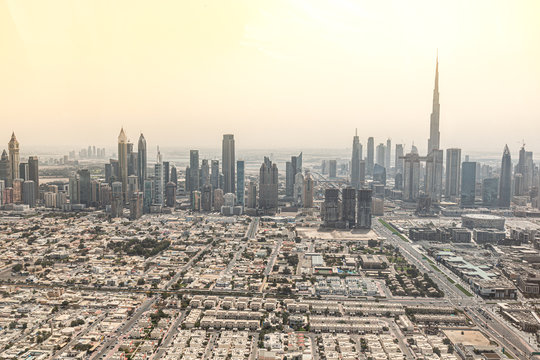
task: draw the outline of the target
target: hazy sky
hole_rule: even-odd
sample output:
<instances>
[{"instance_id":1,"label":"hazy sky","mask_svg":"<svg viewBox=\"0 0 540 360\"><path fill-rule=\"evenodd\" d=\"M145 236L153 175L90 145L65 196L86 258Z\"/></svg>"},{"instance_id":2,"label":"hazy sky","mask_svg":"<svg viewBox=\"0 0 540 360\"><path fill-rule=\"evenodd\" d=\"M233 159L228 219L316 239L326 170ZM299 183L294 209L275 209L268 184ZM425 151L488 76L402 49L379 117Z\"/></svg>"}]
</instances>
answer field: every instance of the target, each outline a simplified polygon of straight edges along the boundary
<instances>
[{"instance_id":1,"label":"hazy sky","mask_svg":"<svg viewBox=\"0 0 540 360\"><path fill-rule=\"evenodd\" d=\"M0 136L7 142L13 129L22 144L114 145L121 125L134 142L142 130L149 143L187 147L220 147L222 133L234 133L238 148L300 148L350 147L356 126L364 146L368 136L374 136L376 144L388 138L409 145L414 141L421 151L427 147L436 53L439 48L441 108L441 146L502 151L507 142L515 155L523 138L530 149L540 152L540 1L498 0L432 1L286 0L203 0L145 1L123 0L0 0Z\"/></svg>"}]
</instances>

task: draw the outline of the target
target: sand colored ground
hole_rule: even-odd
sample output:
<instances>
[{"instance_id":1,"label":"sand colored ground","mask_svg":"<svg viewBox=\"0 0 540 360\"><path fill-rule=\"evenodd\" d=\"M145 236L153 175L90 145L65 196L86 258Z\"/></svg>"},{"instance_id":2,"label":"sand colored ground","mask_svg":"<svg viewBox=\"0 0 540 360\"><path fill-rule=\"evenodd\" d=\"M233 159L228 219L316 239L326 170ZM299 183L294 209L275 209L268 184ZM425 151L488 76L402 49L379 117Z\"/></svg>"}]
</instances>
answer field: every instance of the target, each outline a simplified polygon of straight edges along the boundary
<instances>
[{"instance_id":1,"label":"sand colored ground","mask_svg":"<svg viewBox=\"0 0 540 360\"><path fill-rule=\"evenodd\" d=\"M490 342L480 331L474 330L444 330L445 335L451 340L453 344L461 343L465 345L482 346L489 346Z\"/></svg>"}]
</instances>

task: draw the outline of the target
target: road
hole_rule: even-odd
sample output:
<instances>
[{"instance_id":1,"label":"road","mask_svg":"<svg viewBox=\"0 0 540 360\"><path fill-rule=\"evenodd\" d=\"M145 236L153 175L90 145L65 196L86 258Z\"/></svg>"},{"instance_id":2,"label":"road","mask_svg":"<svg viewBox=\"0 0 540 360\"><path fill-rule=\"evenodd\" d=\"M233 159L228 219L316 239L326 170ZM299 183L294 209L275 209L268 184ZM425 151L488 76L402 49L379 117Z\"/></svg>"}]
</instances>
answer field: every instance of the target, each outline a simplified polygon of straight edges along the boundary
<instances>
[{"instance_id":1,"label":"road","mask_svg":"<svg viewBox=\"0 0 540 360\"><path fill-rule=\"evenodd\" d=\"M447 279L452 279L455 283L460 284L467 289L468 285L466 284L454 274L443 266L438 266L440 272L433 268L427 260L427 254L423 254L410 243L403 240L379 222L378 219L374 219L373 226L374 230L380 234L386 236L389 243L399 248L401 253L410 262L416 265L418 269L425 273L427 272L445 292L446 296L443 300L466 313L476 326L486 332L496 341L516 358L525 359L529 358L531 353L536 350L517 332L502 321L493 316L486 316L487 303L483 299L475 295L471 297L466 295Z\"/></svg>"},{"instance_id":2,"label":"road","mask_svg":"<svg viewBox=\"0 0 540 360\"><path fill-rule=\"evenodd\" d=\"M130 331L143 314L151 308L158 300L159 296L155 295L151 298L147 299L123 325L121 325L120 329L116 331L115 335L106 341L90 359L97 360L104 356L109 356L116 344L119 337ZM212 242L198 251L196 255L191 258L171 279L164 288L168 290L172 285L176 283L184 271L188 269L192 264L200 258L201 254L212 246Z\"/></svg>"}]
</instances>

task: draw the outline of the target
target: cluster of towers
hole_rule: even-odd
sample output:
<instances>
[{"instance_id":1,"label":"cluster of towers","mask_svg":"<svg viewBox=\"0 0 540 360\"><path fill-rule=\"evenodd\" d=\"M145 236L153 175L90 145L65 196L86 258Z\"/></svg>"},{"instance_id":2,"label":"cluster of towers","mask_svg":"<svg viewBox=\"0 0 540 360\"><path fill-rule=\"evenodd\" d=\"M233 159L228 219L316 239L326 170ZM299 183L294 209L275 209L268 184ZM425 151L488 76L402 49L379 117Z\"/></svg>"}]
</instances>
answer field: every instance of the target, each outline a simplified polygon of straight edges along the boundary
<instances>
[{"instance_id":1,"label":"cluster of towers","mask_svg":"<svg viewBox=\"0 0 540 360\"><path fill-rule=\"evenodd\" d=\"M0 160L0 206L8 204L24 204L34 208L40 199L39 184L39 162L37 156L30 156L27 162L20 162L20 152L19 143L13 132L11 138L8 144L8 152L3 150Z\"/></svg>"}]
</instances>

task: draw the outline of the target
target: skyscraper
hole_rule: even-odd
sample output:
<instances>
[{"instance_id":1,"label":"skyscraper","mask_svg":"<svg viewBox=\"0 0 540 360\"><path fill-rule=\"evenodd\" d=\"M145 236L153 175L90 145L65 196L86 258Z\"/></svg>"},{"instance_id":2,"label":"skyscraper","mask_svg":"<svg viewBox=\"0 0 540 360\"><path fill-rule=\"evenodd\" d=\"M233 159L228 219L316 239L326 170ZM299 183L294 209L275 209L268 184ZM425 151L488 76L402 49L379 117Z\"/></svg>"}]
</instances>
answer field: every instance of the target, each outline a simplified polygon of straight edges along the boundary
<instances>
[{"instance_id":1,"label":"skyscraper","mask_svg":"<svg viewBox=\"0 0 540 360\"><path fill-rule=\"evenodd\" d=\"M173 165L171 168L171 172L170 181L172 182L176 185L178 185L178 175L176 166Z\"/></svg>"},{"instance_id":2,"label":"skyscraper","mask_svg":"<svg viewBox=\"0 0 540 360\"><path fill-rule=\"evenodd\" d=\"M23 203L33 208L36 204L36 198L34 182L32 180L28 180L23 182Z\"/></svg>"},{"instance_id":3,"label":"skyscraper","mask_svg":"<svg viewBox=\"0 0 540 360\"><path fill-rule=\"evenodd\" d=\"M9 156L9 161L11 170L11 180L18 179L19 177L19 165L20 161L19 148L19 143L16 138L14 132L13 132L10 140L8 144Z\"/></svg>"},{"instance_id":4,"label":"skyscraper","mask_svg":"<svg viewBox=\"0 0 540 360\"><path fill-rule=\"evenodd\" d=\"M20 163L19 164L19 178L25 181L28 180L29 180L29 168L28 163L22 162Z\"/></svg>"},{"instance_id":5,"label":"skyscraper","mask_svg":"<svg viewBox=\"0 0 540 360\"><path fill-rule=\"evenodd\" d=\"M297 156L292 156L291 161L286 163L286 194L289 198L294 196L294 186L296 182L296 175L302 172L302 152Z\"/></svg>"},{"instance_id":6,"label":"skyscraper","mask_svg":"<svg viewBox=\"0 0 540 360\"><path fill-rule=\"evenodd\" d=\"M386 159L385 152L385 145L382 143L381 143L377 146L376 151L376 164L380 165L381 167L385 167L385 157Z\"/></svg>"},{"instance_id":7,"label":"skyscraper","mask_svg":"<svg viewBox=\"0 0 540 360\"><path fill-rule=\"evenodd\" d=\"M190 154L189 179L189 190L192 191L199 190L199 176L200 178L199 171L199 151L197 150L190 150Z\"/></svg>"},{"instance_id":8,"label":"skyscraper","mask_svg":"<svg viewBox=\"0 0 540 360\"><path fill-rule=\"evenodd\" d=\"M486 207L496 207L498 198L498 190L499 178L485 178L482 182L482 205Z\"/></svg>"},{"instance_id":9,"label":"skyscraper","mask_svg":"<svg viewBox=\"0 0 540 360\"><path fill-rule=\"evenodd\" d=\"M359 141L359 138L356 130L353 140L352 152L351 165L351 184L354 189L359 189L361 185L360 176L360 163L362 160L362 146Z\"/></svg>"},{"instance_id":10,"label":"skyscraper","mask_svg":"<svg viewBox=\"0 0 540 360\"><path fill-rule=\"evenodd\" d=\"M510 207L511 199L512 195L511 191L512 183L512 164L511 157L509 149L507 145L505 145L502 158L501 165L501 169L499 183L499 206L504 207Z\"/></svg>"},{"instance_id":11,"label":"skyscraper","mask_svg":"<svg viewBox=\"0 0 540 360\"><path fill-rule=\"evenodd\" d=\"M385 151L385 168L388 170L386 171L390 171L391 167L391 140L389 139L387 139Z\"/></svg>"},{"instance_id":12,"label":"skyscraper","mask_svg":"<svg viewBox=\"0 0 540 360\"><path fill-rule=\"evenodd\" d=\"M247 207L251 209L255 209L257 206L257 185L255 181L251 180L249 183L248 190L248 200Z\"/></svg>"},{"instance_id":13,"label":"skyscraper","mask_svg":"<svg viewBox=\"0 0 540 360\"><path fill-rule=\"evenodd\" d=\"M438 149L433 149L426 158L425 194L430 197L432 202L440 202L442 194L443 161L443 151Z\"/></svg>"},{"instance_id":14,"label":"skyscraper","mask_svg":"<svg viewBox=\"0 0 540 360\"><path fill-rule=\"evenodd\" d=\"M121 131L118 137L118 153L119 173L119 177L117 180L122 183L122 191L123 201L126 202L128 201L127 194L127 188L128 166L128 139L122 127Z\"/></svg>"},{"instance_id":15,"label":"skyscraper","mask_svg":"<svg viewBox=\"0 0 540 360\"><path fill-rule=\"evenodd\" d=\"M395 151L395 164L396 174L401 173L399 174L403 174L403 157L404 153L403 148L403 144L396 144Z\"/></svg>"},{"instance_id":16,"label":"skyscraper","mask_svg":"<svg viewBox=\"0 0 540 360\"><path fill-rule=\"evenodd\" d=\"M200 177L199 182L200 186L201 190L204 185L210 184L210 167L207 159L203 159L201 163L200 172Z\"/></svg>"},{"instance_id":17,"label":"skyscraper","mask_svg":"<svg viewBox=\"0 0 540 360\"><path fill-rule=\"evenodd\" d=\"M371 229L372 219L372 190L366 189L362 189L357 191L357 216L356 227L362 229Z\"/></svg>"},{"instance_id":18,"label":"skyscraper","mask_svg":"<svg viewBox=\"0 0 540 360\"><path fill-rule=\"evenodd\" d=\"M90 173L88 169L81 169L77 171L79 182L79 192L80 196L79 199L79 203L84 204L88 207L91 201L91 178Z\"/></svg>"},{"instance_id":19,"label":"skyscraper","mask_svg":"<svg viewBox=\"0 0 540 360\"><path fill-rule=\"evenodd\" d=\"M213 190L219 188L219 180L220 176L219 165L219 160L211 160L211 169L210 182L212 186Z\"/></svg>"},{"instance_id":20,"label":"skyscraper","mask_svg":"<svg viewBox=\"0 0 540 360\"><path fill-rule=\"evenodd\" d=\"M461 149L456 148L446 149L446 171L445 194L446 198L450 200L455 201L460 194L461 164Z\"/></svg>"},{"instance_id":21,"label":"skyscraper","mask_svg":"<svg viewBox=\"0 0 540 360\"><path fill-rule=\"evenodd\" d=\"M332 178L336 178L337 176L337 160L329 160L329 177Z\"/></svg>"},{"instance_id":22,"label":"skyscraper","mask_svg":"<svg viewBox=\"0 0 540 360\"><path fill-rule=\"evenodd\" d=\"M346 228L354 228L356 224L356 210L357 190L351 187L349 187L342 190L342 207L341 216Z\"/></svg>"},{"instance_id":23,"label":"skyscraper","mask_svg":"<svg viewBox=\"0 0 540 360\"><path fill-rule=\"evenodd\" d=\"M462 165L461 190L461 207L470 207L474 206L475 202L476 184L476 172L477 162L463 162Z\"/></svg>"},{"instance_id":24,"label":"skyscraper","mask_svg":"<svg viewBox=\"0 0 540 360\"><path fill-rule=\"evenodd\" d=\"M259 185L259 208L271 212L276 212L278 205L278 169L276 164L271 162L268 157L265 157L263 162L260 168Z\"/></svg>"},{"instance_id":25,"label":"skyscraper","mask_svg":"<svg viewBox=\"0 0 540 360\"><path fill-rule=\"evenodd\" d=\"M306 174L304 178L303 192L303 196L302 200L304 209L305 208L312 208L313 206L313 189L314 183L309 171L306 171Z\"/></svg>"},{"instance_id":26,"label":"skyscraper","mask_svg":"<svg viewBox=\"0 0 540 360\"><path fill-rule=\"evenodd\" d=\"M4 149L0 158L0 180L4 180L4 184L6 188L11 187L12 182L11 171L11 167L9 159L7 152Z\"/></svg>"},{"instance_id":27,"label":"skyscraper","mask_svg":"<svg viewBox=\"0 0 540 360\"><path fill-rule=\"evenodd\" d=\"M39 199L39 164L38 157L36 156L30 156L28 160L29 170L29 180L31 180L34 182L36 199Z\"/></svg>"},{"instance_id":28,"label":"skyscraper","mask_svg":"<svg viewBox=\"0 0 540 360\"><path fill-rule=\"evenodd\" d=\"M158 146L157 161L154 167L154 181L155 183L154 204L160 205L164 205L164 185L165 187L164 178L164 172L162 160L162 156L160 152Z\"/></svg>"},{"instance_id":29,"label":"skyscraper","mask_svg":"<svg viewBox=\"0 0 540 360\"><path fill-rule=\"evenodd\" d=\"M418 197L419 193L420 175L420 159L418 154L411 152L404 157L403 192L403 200L408 201L416 201Z\"/></svg>"},{"instance_id":30,"label":"skyscraper","mask_svg":"<svg viewBox=\"0 0 540 360\"><path fill-rule=\"evenodd\" d=\"M366 166L367 166L366 170L366 174L368 175L372 175L373 171L374 163L374 139L373 137L369 137L367 143L367 151Z\"/></svg>"},{"instance_id":31,"label":"skyscraper","mask_svg":"<svg viewBox=\"0 0 540 360\"><path fill-rule=\"evenodd\" d=\"M431 116L430 121L430 136L428 142L428 154L434 150L438 150L440 146L439 118L440 116L439 90L439 81L438 60L438 56L437 54L436 66L435 83L433 93L433 104Z\"/></svg>"},{"instance_id":32,"label":"skyscraper","mask_svg":"<svg viewBox=\"0 0 540 360\"><path fill-rule=\"evenodd\" d=\"M236 183L237 187L236 192L237 204L242 207L242 211L244 209L245 203L245 162L242 160L238 160L237 163L237 181Z\"/></svg>"},{"instance_id":33,"label":"skyscraper","mask_svg":"<svg viewBox=\"0 0 540 360\"><path fill-rule=\"evenodd\" d=\"M224 134L222 142L222 171L224 178L224 193L235 193L235 146L234 135L230 134Z\"/></svg>"},{"instance_id":34,"label":"skyscraper","mask_svg":"<svg viewBox=\"0 0 540 360\"><path fill-rule=\"evenodd\" d=\"M144 191L144 182L147 178L147 148L146 141L143 134L141 132L138 142L137 154L138 166L138 180L141 191Z\"/></svg>"}]
</instances>

